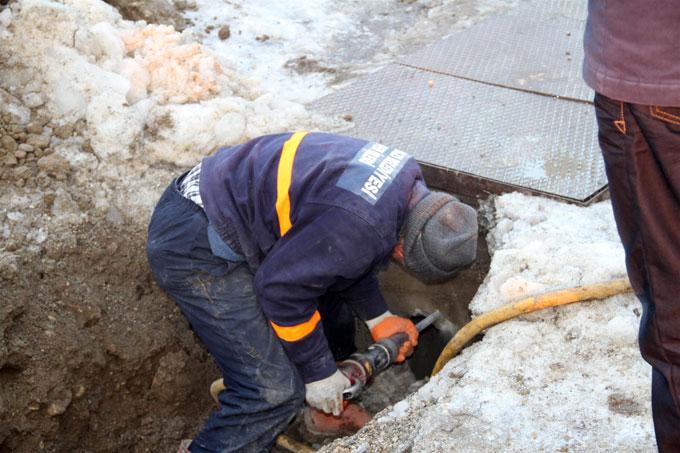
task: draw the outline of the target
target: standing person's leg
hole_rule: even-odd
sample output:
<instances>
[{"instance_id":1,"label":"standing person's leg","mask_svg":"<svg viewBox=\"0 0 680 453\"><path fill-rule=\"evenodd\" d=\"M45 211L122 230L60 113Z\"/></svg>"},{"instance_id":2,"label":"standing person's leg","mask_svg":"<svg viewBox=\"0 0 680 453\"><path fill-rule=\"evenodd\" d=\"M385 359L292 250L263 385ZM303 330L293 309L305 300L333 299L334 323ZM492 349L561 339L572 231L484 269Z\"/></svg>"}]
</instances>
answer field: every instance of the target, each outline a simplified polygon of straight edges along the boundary
<instances>
[{"instance_id":1,"label":"standing person's leg","mask_svg":"<svg viewBox=\"0 0 680 453\"><path fill-rule=\"evenodd\" d=\"M173 183L160 200L150 223L147 250L149 261L159 284L176 302L221 369L227 389L220 393L221 408L212 414L190 446L192 452L266 451L272 446L276 436L283 431L302 405L304 397L304 387L302 381L267 322L254 295L252 283L253 275L244 264L231 263L213 255L207 237L207 220L202 209L179 194Z\"/></svg>"},{"instance_id":2,"label":"standing person's leg","mask_svg":"<svg viewBox=\"0 0 680 453\"><path fill-rule=\"evenodd\" d=\"M671 109L652 106L632 105L597 95L595 99L600 143L605 161L612 203L619 233L626 252L626 263L631 284L642 303L644 312L641 320L639 339L642 356L653 366L652 404L657 442L660 451L680 451L680 108Z\"/></svg>"}]
</instances>

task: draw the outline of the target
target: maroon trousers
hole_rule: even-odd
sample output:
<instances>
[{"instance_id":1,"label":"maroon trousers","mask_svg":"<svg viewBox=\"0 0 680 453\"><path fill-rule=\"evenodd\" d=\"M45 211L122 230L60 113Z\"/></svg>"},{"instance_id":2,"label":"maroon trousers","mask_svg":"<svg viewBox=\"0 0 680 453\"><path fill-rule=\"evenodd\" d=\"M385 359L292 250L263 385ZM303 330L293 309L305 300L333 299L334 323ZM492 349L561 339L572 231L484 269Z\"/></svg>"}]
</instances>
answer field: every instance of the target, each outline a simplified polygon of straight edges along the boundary
<instances>
[{"instance_id":1,"label":"maroon trousers","mask_svg":"<svg viewBox=\"0 0 680 453\"><path fill-rule=\"evenodd\" d=\"M605 162L611 199L619 234L625 249L628 275L632 285L643 306L639 335L641 354L653 367L652 390L652 405L657 444L661 452L680 452L680 107L667 107L633 104L612 100L598 93L594 99L599 129L599 139Z\"/></svg>"}]
</instances>

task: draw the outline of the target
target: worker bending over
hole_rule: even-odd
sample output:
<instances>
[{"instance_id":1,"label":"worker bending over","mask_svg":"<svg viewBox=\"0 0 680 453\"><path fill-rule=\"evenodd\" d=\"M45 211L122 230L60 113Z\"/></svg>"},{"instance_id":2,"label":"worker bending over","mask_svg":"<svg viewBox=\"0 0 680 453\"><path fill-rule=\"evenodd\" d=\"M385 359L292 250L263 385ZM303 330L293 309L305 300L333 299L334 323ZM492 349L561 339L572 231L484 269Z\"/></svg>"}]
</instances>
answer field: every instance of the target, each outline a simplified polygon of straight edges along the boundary
<instances>
[{"instance_id":1,"label":"worker bending over","mask_svg":"<svg viewBox=\"0 0 680 453\"><path fill-rule=\"evenodd\" d=\"M188 449L193 452L222 451L261 451L269 449L306 400L310 406L338 416L342 410L342 393L351 383L336 367L336 362L354 353L354 314L367 324L375 341L406 331L410 338L401 348L398 361L403 361L417 343L418 333L410 320L390 314L379 288L376 272L386 267L391 257L423 282L444 282L475 259L477 232L476 211L448 194L428 191L417 162L403 151L364 140L326 133L285 133L257 138L238 146L223 148L171 183L162 196L149 223L147 255L158 284L174 299L221 369L226 389L218 395L222 406L211 415Z\"/></svg>"}]
</instances>

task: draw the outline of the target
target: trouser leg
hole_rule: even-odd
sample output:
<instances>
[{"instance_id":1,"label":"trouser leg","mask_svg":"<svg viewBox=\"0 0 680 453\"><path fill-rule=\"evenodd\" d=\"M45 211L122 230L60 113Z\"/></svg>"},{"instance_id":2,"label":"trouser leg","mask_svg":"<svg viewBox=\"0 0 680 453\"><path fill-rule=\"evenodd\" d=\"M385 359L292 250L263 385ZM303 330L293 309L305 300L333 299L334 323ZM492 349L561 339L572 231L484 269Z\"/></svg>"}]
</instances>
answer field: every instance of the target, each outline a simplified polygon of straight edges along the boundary
<instances>
[{"instance_id":1,"label":"trouser leg","mask_svg":"<svg viewBox=\"0 0 680 453\"><path fill-rule=\"evenodd\" d=\"M680 416L677 410L667 381L663 374L653 367L652 384L652 408L656 433L659 450L665 452L676 452L680 451Z\"/></svg>"},{"instance_id":2,"label":"trouser leg","mask_svg":"<svg viewBox=\"0 0 680 453\"><path fill-rule=\"evenodd\" d=\"M158 283L178 304L194 330L220 367L227 389L219 394L221 407L212 413L190 447L191 452L266 451L271 447L277 435L285 429L303 403L304 387L301 379L267 322L254 295L252 283L253 276L246 265L231 263L214 256L210 250L206 231L207 221L202 210L178 194L172 186L163 196L155 211L149 228L148 257Z\"/></svg>"},{"instance_id":3,"label":"trouser leg","mask_svg":"<svg viewBox=\"0 0 680 453\"><path fill-rule=\"evenodd\" d=\"M657 107L628 104L597 95L595 101L599 130L599 138L606 166L611 198L618 229L626 254L626 263L631 283L643 306L639 337L641 354L654 367L653 408L656 436L660 451L680 451L680 343L680 116Z\"/></svg>"},{"instance_id":4,"label":"trouser leg","mask_svg":"<svg viewBox=\"0 0 680 453\"><path fill-rule=\"evenodd\" d=\"M301 379L265 319L252 291L252 273L244 266L239 266L226 277L199 276L201 289L211 301L206 308L203 301L197 305L190 300L177 298L183 312L222 370L226 389L219 396L221 408L213 413L193 442L191 451L263 451L270 447L277 434L284 430L302 405L304 394Z\"/></svg>"}]
</instances>

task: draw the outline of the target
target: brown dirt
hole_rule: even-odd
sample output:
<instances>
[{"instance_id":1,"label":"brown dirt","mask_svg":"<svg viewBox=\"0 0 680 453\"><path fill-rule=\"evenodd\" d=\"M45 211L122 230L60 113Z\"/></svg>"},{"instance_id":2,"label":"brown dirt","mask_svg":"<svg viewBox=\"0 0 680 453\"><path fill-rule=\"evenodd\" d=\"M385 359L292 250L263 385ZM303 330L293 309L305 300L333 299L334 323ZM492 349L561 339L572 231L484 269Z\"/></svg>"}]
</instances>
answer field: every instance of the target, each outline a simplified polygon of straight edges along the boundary
<instances>
[{"instance_id":1,"label":"brown dirt","mask_svg":"<svg viewBox=\"0 0 680 453\"><path fill-rule=\"evenodd\" d=\"M182 31L187 25L187 21L180 13L175 5L171 1L165 0L104 0L108 3L117 8L125 19L134 21L139 20L144 20L149 23L154 23L174 26L175 30ZM184 9L187 9L185 4Z\"/></svg>"},{"instance_id":2,"label":"brown dirt","mask_svg":"<svg viewBox=\"0 0 680 453\"><path fill-rule=\"evenodd\" d=\"M338 71L334 68L326 67L317 60L310 58L305 55L287 61L283 66L299 74L316 73L334 73Z\"/></svg>"},{"instance_id":3,"label":"brown dirt","mask_svg":"<svg viewBox=\"0 0 680 453\"><path fill-rule=\"evenodd\" d=\"M145 231L132 227L114 227L97 218L73 231L73 243L53 244L39 256L22 256L21 272L13 278L2 280L0 319L0 389L0 451L28 452L39 451L172 451L182 437L191 435L211 408L206 388L217 372L208 356L198 344L180 313L152 282L144 254Z\"/></svg>"}]
</instances>

